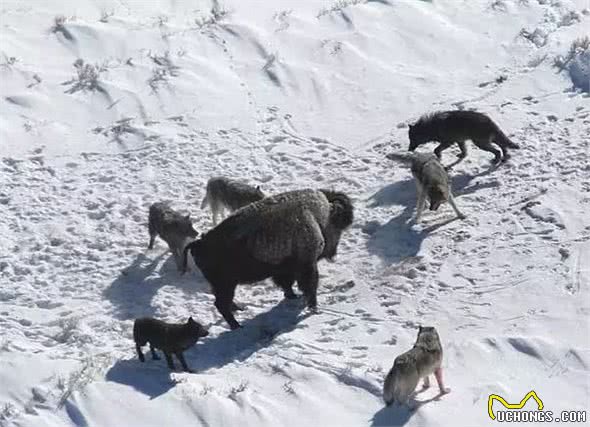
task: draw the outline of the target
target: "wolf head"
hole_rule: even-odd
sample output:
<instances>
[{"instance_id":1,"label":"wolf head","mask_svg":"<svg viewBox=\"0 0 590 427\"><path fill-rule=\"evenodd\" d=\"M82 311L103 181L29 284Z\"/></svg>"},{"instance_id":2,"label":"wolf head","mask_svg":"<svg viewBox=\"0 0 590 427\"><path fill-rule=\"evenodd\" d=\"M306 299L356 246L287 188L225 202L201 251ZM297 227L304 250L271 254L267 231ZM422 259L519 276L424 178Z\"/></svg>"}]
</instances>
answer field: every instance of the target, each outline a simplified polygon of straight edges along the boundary
<instances>
[{"instance_id":1,"label":"wolf head","mask_svg":"<svg viewBox=\"0 0 590 427\"><path fill-rule=\"evenodd\" d=\"M438 341L439 337L436 328L431 326L419 326L419 328L417 336L417 342L424 342L422 341L429 342L434 340Z\"/></svg>"},{"instance_id":2,"label":"wolf head","mask_svg":"<svg viewBox=\"0 0 590 427\"><path fill-rule=\"evenodd\" d=\"M429 326L419 326L416 343L420 343L425 346L429 348L435 348L440 345L440 339L437 331L435 327Z\"/></svg>"},{"instance_id":3,"label":"wolf head","mask_svg":"<svg viewBox=\"0 0 590 427\"><path fill-rule=\"evenodd\" d=\"M175 221L176 225L177 231L182 234L189 237L196 237L200 234L193 227L192 222L190 218L190 214L179 218Z\"/></svg>"},{"instance_id":4,"label":"wolf head","mask_svg":"<svg viewBox=\"0 0 590 427\"><path fill-rule=\"evenodd\" d=\"M409 125L409 129L408 134L410 142L408 150L413 152L420 145L429 141L430 139L428 133L425 128L422 122L422 119L412 125Z\"/></svg>"},{"instance_id":5,"label":"wolf head","mask_svg":"<svg viewBox=\"0 0 590 427\"><path fill-rule=\"evenodd\" d=\"M424 333L425 334L429 333L436 332L436 328L431 326L424 326L420 325L419 327L418 336L419 336Z\"/></svg>"},{"instance_id":6,"label":"wolf head","mask_svg":"<svg viewBox=\"0 0 590 427\"><path fill-rule=\"evenodd\" d=\"M201 324L197 322L191 317L190 316L186 324L187 329L190 331L191 336L198 338L204 337L208 336L208 332Z\"/></svg>"},{"instance_id":7,"label":"wolf head","mask_svg":"<svg viewBox=\"0 0 590 427\"><path fill-rule=\"evenodd\" d=\"M421 140L423 139L420 134L419 129L416 125L409 125L409 129L408 134L410 142L408 149L408 150L413 152L423 141Z\"/></svg>"},{"instance_id":8,"label":"wolf head","mask_svg":"<svg viewBox=\"0 0 590 427\"><path fill-rule=\"evenodd\" d=\"M440 185L435 185L429 189L428 195L430 200L430 210L435 211L439 208L441 204L447 200L448 196L448 190L446 186Z\"/></svg>"}]
</instances>

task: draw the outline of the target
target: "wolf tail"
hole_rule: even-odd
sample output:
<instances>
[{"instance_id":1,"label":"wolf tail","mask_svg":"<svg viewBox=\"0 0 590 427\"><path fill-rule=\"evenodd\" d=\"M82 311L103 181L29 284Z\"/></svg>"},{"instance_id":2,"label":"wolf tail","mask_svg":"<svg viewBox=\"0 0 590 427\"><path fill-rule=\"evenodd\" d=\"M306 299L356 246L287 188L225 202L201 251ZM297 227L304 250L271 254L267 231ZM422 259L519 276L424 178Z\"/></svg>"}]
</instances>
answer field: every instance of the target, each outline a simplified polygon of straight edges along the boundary
<instances>
[{"instance_id":1,"label":"wolf tail","mask_svg":"<svg viewBox=\"0 0 590 427\"><path fill-rule=\"evenodd\" d=\"M519 145L511 141L504 133L500 128L496 126L496 128L494 138L495 141L498 145L507 147L515 149L519 149L520 147Z\"/></svg>"},{"instance_id":2,"label":"wolf tail","mask_svg":"<svg viewBox=\"0 0 590 427\"><path fill-rule=\"evenodd\" d=\"M345 193L322 189L320 191L325 195L331 205L330 212L330 222L337 228L342 230L348 227L352 224L354 217L354 207L349 197Z\"/></svg>"},{"instance_id":3,"label":"wolf tail","mask_svg":"<svg viewBox=\"0 0 590 427\"><path fill-rule=\"evenodd\" d=\"M383 397L384 401L388 406L395 402L395 387L396 383L395 376L395 370L391 369L386 377L384 384L383 393Z\"/></svg>"},{"instance_id":4,"label":"wolf tail","mask_svg":"<svg viewBox=\"0 0 590 427\"><path fill-rule=\"evenodd\" d=\"M390 153L385 156L387 159L404 162L405 163L411 163L414 156L413 154L409 153L400 153L392 152L394 153Z\"/></svg>"}]
</instances>

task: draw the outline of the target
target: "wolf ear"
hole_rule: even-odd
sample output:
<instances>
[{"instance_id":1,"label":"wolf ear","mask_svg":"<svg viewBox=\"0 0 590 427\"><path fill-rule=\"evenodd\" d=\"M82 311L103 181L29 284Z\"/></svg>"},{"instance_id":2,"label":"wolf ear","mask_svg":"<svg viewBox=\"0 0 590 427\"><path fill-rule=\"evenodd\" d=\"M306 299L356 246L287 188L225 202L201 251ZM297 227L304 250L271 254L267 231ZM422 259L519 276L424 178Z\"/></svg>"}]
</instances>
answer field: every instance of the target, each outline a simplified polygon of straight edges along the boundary
<instances>
[{"instance_id":1,"label":"wolf ear","mask_svg":"<svg viewBox=\"0 0 590 427\"><path fill-rule=\"evenodd\" d=\"M423 332L424 328L422 325L419 325L419 334Z\"/></svg>"},{"instance_id":2,"label":"wolf ear","mask_svg":"<svg viewBox=\"0 0 590 427\"><path fill-rule=\"evenodd\" d=\"M191 324L195 323L194 319L191 317L193 316L189 317L188 321L187 323Z\"/></svg>"},{"instance_id":3,"label":"wolf ear","mask_svg":"<svg viewBox=\"0 0 590 427\"><path fill-rule=\"evenodd\" d=\"M256 188L256 190L260 191L261 190L260 185L257 185Z\"/></svg>"},{"instance_id":4,"label":"wolf ear","mask_svg":"<svg viewBox=\"0 0 590 427\"><path fill-rule=\"evenodd\" d=\"M414 128L414 125L410 124L408 125L410 130Z\"/></svg>"},{"instance_id":5,"label":"wolf ear","mask_svg":"<svg viewBox=\"0 0 590 427\"><path fill-rule=\"evenodd\" d=\"M190 213L188 214L184 217L187 221L190 220Z\"/></svg>"}]
</instances>

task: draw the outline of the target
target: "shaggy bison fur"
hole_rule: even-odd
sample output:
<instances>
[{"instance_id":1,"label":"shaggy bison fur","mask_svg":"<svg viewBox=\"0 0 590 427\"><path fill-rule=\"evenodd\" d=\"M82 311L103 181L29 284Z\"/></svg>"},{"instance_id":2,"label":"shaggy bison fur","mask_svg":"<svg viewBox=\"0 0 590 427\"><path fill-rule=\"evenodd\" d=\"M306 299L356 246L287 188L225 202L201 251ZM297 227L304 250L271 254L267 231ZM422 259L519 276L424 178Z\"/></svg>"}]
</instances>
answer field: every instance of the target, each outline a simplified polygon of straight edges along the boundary
<instances>
[{"instance_id":1,"label":"shaggy bison fur","mask_svg":"<svg viewBox=\"0 0 590 427\"><path fill-rule=\"evenodd\" d=\"M282 193L253 203L240 209L202 237L186 246L183 259L183 268L186 272L188 251L192 254L194 261L211 285L216 299L214 304L233 330L240 326L231 312L237 308L233 301L236 286L241 283L253 283L271 277L277 286L283 289L286 298L296 298L292 286L296 280L305 297L308 308L315 309L317 305L318 261L323 258L332 259L336 254L342 232L353 223L353 205L345 194L336 191L307 189Z\"/></svg>"}]
</instances>

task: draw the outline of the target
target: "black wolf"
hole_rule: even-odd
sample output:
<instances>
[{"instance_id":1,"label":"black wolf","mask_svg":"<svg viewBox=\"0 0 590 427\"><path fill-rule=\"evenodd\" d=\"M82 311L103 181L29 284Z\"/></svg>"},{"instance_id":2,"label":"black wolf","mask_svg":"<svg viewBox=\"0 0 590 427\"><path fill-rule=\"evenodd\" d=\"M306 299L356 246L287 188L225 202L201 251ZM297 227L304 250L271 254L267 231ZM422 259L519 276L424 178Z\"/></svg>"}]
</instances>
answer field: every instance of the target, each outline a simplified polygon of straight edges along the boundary
<instances>
[{"instance_id":1,"label":"black wolf","mask_svg":"<svg viewBox=\"0 0 590 427\"><path fill-rule=\"evenodd\" d=\"M136 344L136 350L141 363L146 360L140 348L149 342L153 360L159 360L159 357L155 351L156 347L164 352L169 368L173 370L174 366L172 359L172 354L175 354L185 371L192 372L187 365L182 352L194 345L199 338L207 336L208 331L190 316L186 324L172 324L151 318L142 318L136 319L134 323L133 334L134 340Z\"/></svg>"},{"instance_id":2,"label":"black wolf","mask_svg":"<svg viewBox=\"0 0 590 427\"><path fill-rule=\"evenodd\" d=\"M462 160L467 154L465 142L470 139L478 148L494 154L494 163L509 160L508 148L519 149L518 145L511 141L502 131L487 115L473 111L455 110L457 111L444 111L422 116L415 124L409 126L410 151L414 151L418 146L431 141L436 141L441 144L433 151L440 160L442 152L456 142L462 152L458 155ZM501 153L491 144L494 143L500 147Z\"/></svg>"}]
</instances>

